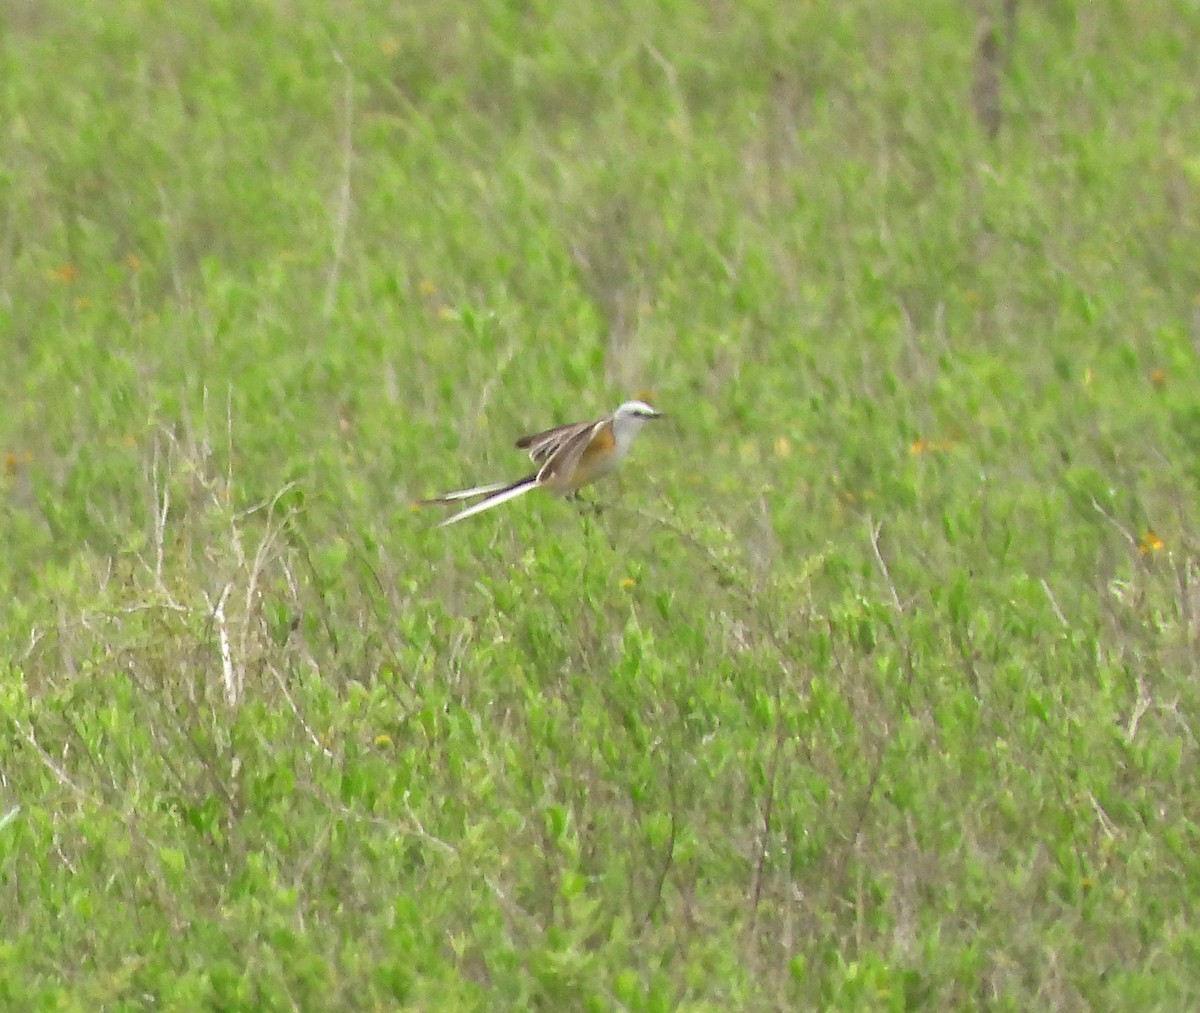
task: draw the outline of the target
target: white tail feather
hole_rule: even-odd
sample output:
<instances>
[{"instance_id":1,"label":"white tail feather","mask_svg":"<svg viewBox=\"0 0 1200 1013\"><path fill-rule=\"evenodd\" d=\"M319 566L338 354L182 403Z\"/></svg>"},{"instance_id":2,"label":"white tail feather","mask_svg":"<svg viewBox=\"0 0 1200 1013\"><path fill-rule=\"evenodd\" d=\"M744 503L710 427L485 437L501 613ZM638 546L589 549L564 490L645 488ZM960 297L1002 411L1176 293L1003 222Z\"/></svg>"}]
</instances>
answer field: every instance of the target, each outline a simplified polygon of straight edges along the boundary
<instances>
[{"instance_id":1,"label":"white tail feather","mask_svg":"<svg viewBox=\"0 0 1200 1013\"><path fill-rule=\"evenodd\" d=\"M441 522L437 527L445 527L487 510L520 496L538 486L538 479L534 476L512 485L501 486L499 491L483 500Z\"/></svg>"},{"instance_id":2,"label":"white tail feather","mask_svg":"<svg viewBox=\"0 0 1200 1013\"><path fill-rule=\"evenodd\" d=\"M495 493L509 488L512 483L508 482L499 482L467 489L449 492L442 495L425 500L420 502L425 504L448 503Z\"/></svg>"}]
</instances>

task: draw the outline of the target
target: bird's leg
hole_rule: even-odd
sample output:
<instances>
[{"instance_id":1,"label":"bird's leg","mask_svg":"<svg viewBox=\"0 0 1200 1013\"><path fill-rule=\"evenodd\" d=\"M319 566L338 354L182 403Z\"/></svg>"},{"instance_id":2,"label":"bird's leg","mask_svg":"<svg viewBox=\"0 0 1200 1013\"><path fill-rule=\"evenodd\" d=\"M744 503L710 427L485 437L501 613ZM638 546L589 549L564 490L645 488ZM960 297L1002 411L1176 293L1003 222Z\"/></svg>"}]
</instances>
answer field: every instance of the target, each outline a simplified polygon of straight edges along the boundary
<instances>
[{"instance_id":1,"label":"bird's leg","mask_svg":"<svg viewBox=\"0 0 1200 1013\"><path fill-rule=\"evenodd\" d=\"M603 511L603 506L600 502L590 500L584 497L580 489L568 494L567 498L578 505L580 510L581 515L590 513L594 516L599 516Z\"/></svg>"},{"instance_id":2,"label":"bird's leg","mask_svg":"<svg viewBox=\"0 0 1200 1013\"><path fill-rule=\"evenodd\" d=\"M612 532L607 530L608 526L599 523L603 508L601 503L588 500L576 494L572 498L580 503L580 515L583 529L586 534L586 539L589 545L593 536L593 524L605 535L611 549L616 550L617 546Z\"/></svg>"}]
</instances>

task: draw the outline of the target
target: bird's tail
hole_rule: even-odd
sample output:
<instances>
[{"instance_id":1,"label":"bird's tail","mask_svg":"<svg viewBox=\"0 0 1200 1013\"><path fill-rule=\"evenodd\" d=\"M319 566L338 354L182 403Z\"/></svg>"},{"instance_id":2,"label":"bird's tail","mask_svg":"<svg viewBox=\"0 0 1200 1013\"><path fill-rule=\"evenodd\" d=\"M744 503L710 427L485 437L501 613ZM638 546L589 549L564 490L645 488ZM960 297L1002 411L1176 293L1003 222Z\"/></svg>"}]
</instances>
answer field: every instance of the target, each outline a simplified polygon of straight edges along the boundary
<instances>
[{"instance_id":1,"label":"bird's tail","mask_svg":"<svg viewBox=\"0 0 1200 1013\"><path fill-rule=\"evenodd\" d=\"M500 482L446 493L436 497L420 500L416 503L422 506L457 502L479 496L489 495L510 488L511 482Z\"/></svg>"},{"instance_id":2,"label":"bird's tail","mask_svg":"<svg viewBox=\"0 0 1200 1013\"><path fill-rule=\"evenodd\" d=\"M539 485L537 473L510 484L488 487L480 487L474 490L451 494L447 497L443 497L440 501L452 501L469 497L463 493L470 492L476 495L486 494L484 499L442 521L438 526L445 527L492 508L524 494Z\"/></svg>"}]
</instances>

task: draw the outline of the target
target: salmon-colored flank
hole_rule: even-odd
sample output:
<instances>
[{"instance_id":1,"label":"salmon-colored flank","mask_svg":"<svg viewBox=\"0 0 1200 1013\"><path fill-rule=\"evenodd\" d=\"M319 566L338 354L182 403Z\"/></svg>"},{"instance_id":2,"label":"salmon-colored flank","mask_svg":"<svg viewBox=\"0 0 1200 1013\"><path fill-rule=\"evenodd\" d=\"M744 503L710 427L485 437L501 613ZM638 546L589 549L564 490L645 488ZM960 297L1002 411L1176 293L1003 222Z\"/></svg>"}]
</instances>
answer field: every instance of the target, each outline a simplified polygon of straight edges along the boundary
<instances>
[{"instance_id":1,"label":"salmon-colored flank","mask_svg":"<svg viewBox=\"0 0 1200 1013\"><path fill-rule=\"evenodd\" d=\"M577 465L566 475L557 478L556 485L567 491L575 491L609 471L614 463L610 455L614 449L616 441L611 424L598 427L580 456Z\"/></svg>"},{"instance_id":2,"label":"salmon-colored flank","mask_svg":"<svg viewBox=\"0 0 1200 1013\"><path fill-rule=\"evenodd\" d=\"M592 438L583 456L585 460L598 453L606 453L615 449L615 438L612 426L610 424L599 428Z\"/></svg>"}]
</instances>

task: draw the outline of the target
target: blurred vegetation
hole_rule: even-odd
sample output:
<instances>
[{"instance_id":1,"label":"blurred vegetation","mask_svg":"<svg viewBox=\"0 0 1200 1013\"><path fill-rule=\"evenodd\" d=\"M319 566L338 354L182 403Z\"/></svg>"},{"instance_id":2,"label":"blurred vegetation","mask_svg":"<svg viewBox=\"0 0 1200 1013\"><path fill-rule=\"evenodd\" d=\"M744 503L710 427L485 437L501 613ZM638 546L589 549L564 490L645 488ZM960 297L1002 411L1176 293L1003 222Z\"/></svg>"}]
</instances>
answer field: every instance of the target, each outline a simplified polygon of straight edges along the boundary
<instances>
[{"instance_id":1,"label":"blurred vegetation","mask_svg":"<svg viewBox=\"0 0 1200 1013\"><path fill-rule=\"evenodd\" d=\"M1197 740L1200 272L1200 11L1169 2L681 3L76 3L48 0L0 7L0 336L10 366L0 377L0 659L0 868L0 1004L16 1009L1184 1009L1200 992ZM595 515L537 494L443 532L410 502L451 487L521 475L516 435L604 411L638 393L672 416L642 437Z\"/></svg>"}]
</instances>

